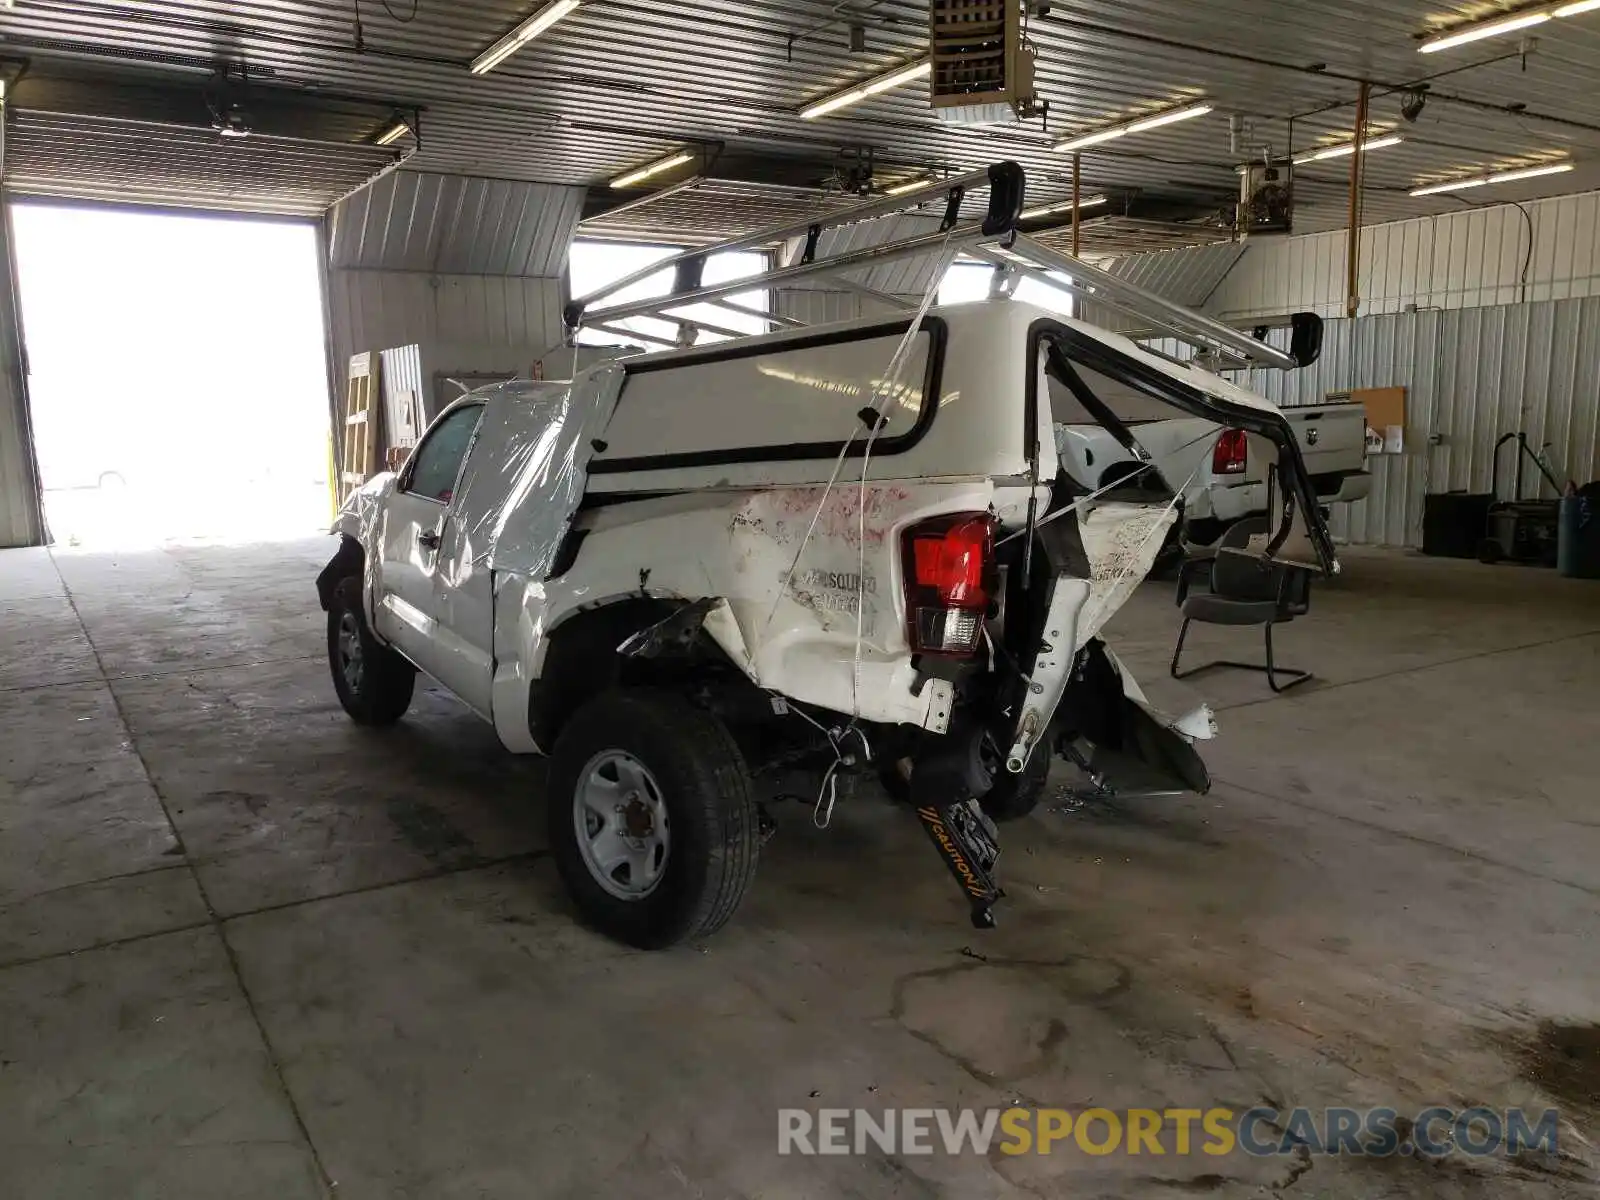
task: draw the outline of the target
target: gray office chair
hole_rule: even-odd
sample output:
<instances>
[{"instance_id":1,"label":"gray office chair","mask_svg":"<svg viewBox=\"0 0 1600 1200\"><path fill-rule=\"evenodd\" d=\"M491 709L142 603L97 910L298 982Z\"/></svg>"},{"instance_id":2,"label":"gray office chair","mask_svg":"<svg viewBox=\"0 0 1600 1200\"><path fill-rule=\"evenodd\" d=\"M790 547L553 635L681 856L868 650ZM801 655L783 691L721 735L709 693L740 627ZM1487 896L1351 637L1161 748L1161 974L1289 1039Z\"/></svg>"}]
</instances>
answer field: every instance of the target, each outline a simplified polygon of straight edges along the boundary
<instances>
[{"instance_id":1,"label":"gray office chair","mask_svg":"<svg viewBox=\"0 0 1600 1200\"><path fill-rule=\"evenodd\" d=\"M1313 677L1309 671L1277 666L1274 655L1273 628L1309 611L1310 572L1301 568L1270 564L1225 550L1245 547L1252 535L1268 532L1266 518L1247 518L1233 524L1214 546L1184 546L1185 557L1178 579L1177 601L1184 618L1169 671L1178 680L1213 668L1226 667L1264 673L1273 692L1282 692ZM1265 665L1220 659L1180 672L1179 663L1190 624L1195 621L1219 625L1264 627ZM1204 568L1210 568L1210 593L1189 595L1190 580Z\"/></svg>"}]
</instances>

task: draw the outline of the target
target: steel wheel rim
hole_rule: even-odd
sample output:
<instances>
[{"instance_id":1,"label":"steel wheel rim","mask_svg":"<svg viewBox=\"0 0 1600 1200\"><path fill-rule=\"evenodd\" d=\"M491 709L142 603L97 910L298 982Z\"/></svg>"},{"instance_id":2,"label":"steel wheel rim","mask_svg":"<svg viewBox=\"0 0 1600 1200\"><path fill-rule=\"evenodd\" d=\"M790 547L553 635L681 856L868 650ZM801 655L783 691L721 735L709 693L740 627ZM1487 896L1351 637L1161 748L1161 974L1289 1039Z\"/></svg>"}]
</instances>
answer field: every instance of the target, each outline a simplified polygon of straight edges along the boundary
<instances>
[{"instance_id":1,"label":"steel wheel rim","mask_svg":"<svg viewBox=\"0 0 1600 1200\"><path fill-rule=\"evenodd\" d=\"M664 876L671 845L670 821L662 789L644 763L622 750L607 750L592 756L579 773L573 797L572 815L579 852L592 878L608 894L626 901L640 901L655 891Z\"/></svg>"},{"instance_id":2,"label":"steel wheel rim","mask_svg":"<svg viewBox=\"0 0 1600 1200\"><path fill-rule=\"evenodd\" d=\"M341 615L338 628L337 645L340 672L351 692L359 692L364 678L364 665L360 626L355 613L347 610Z\"/></svg>"}]
</instances>

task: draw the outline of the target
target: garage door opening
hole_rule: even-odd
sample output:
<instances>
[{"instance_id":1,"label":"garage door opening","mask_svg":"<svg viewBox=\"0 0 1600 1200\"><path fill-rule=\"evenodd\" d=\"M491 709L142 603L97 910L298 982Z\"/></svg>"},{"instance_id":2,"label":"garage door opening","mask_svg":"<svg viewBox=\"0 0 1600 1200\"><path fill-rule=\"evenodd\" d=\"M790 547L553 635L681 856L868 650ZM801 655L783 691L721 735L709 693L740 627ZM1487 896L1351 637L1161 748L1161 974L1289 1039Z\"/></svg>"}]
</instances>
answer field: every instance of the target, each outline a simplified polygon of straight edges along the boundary
<instances>
[{"instance_id":1,"label":"garage door opening","mask_svg":"<svg viewBox=\"0 0 1600 1200\"><path fill-rule=\"evenodd\" d=\"M148 546L171 540L238 542L270 540L325 531L330 518L328 382L316 230L310 223L183 215L20 202L12 206L32 422L47 520L56 545Z\"/></svg>"}]
</instances>

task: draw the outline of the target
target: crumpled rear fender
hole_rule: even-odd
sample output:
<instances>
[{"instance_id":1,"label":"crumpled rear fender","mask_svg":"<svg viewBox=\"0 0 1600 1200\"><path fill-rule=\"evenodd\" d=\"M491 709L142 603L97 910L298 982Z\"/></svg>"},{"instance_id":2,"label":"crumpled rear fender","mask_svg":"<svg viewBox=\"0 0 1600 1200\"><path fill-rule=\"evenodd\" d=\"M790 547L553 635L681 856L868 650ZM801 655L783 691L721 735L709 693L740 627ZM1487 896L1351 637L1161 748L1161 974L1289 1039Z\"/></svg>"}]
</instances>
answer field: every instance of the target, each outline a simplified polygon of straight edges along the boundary
<instances>
[{"instance_id":1,"label":"crumpled rear fender","mask_svg":"<svg viewBox=\"0 0 1600 1200\"><path fill-rule=\"evenodd\" d=\"M362 575L364 571L364 553L358 540L347 534L342 534L339 547L334 556L317 576L316 585L320 605L324 612L331 609L335 589L341 580L352 575Z\"/></svg>"},{"instance_id":2,"label":"crumpled rear fender","mask_svg":"<svg viewBox=\"0 0 1600 1200\"><path fill-rule=\"evenodd\" d=\"M1110 785L1123 792L1157 790L1209 792L1211 782L1209 772L1194 742L1211 739L1217 731L1211 710L1205 705L1176 720L1153 706L1126 665L1102 642L1090 648L1090 653L1103 655L1105 667L1116 676L1121 696L1114 700L1102 696L1099 721L1084 732L1092 749L1089 757L1090 767ZM1111 684L1103 668L1099 674L1103 685ZM1084 673L1092 679L1097 674L1092 667Z\"/></svg>"},{"instance_id":3,"label":"crumpled rear fender","mask_svg":"<svg viewBox=\"0 0 1600 1200\"><path fill-rule=\"evenodd\" d=\"M999 509L994 484L985 479L927 483L872 483L863 491L857 483L837 485L826 497L821 487L697 491L611 504L585 516L585 537L575 562L561 577L497 584L495 656L505 679L497 678L496 705L540 675L548 641L562 624L580 613L634 596L686 603L715 597L704 616L703 630L754 683L797 701L837 712L859 711L864 721L932 727L935 690L920 686L906 634L900 579L900 531L928 516ZM862 647L857 665L858 606Z\"/></svg>"}]
</instances>

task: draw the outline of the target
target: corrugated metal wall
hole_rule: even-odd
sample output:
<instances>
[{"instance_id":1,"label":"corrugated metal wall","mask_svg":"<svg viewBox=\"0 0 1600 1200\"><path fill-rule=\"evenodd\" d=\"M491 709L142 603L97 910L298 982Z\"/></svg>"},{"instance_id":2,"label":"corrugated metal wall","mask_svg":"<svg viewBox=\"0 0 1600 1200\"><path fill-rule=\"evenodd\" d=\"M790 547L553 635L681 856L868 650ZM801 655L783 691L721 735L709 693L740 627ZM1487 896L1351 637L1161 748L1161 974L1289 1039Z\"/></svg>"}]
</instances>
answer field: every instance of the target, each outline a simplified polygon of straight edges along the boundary
<instances>
[{"instance_id":1,"label":"corrugated metal wall","mask_svg":"<svg viewBox=\"0 0 1600 1200\"><path fill-rule=\"evenodd\" d=\"M1401 311L1409 304L1447 309L1600 295L1600 193L1591 192L1524 204L1474 208L1455 213L1370 226L1363 231L1359 271L1363 314ZM1343 231L1279 239L1253 239L1246 244L1244 255L1212 295L1206 310L1218 316L1234 317L1308 310L1327 316L1344 314L1346 240ZM1188 259L1214 248L1171 252Z\"/></svg>"},{"instance_id":2,"label":"corrugated metal wall","mask_svg":"<svg viewBox=\"0 0 1600 1200\"><path fill-rule=\"evenodd\" d=\"M1129 255L1099 264L1110 273L1189 307L1202 308L1244 255L1245 247L1237 243L1223 243L1182 250L1165 250ZM1137 318L1111 307L1089 301L1079 301L1074 311L1081 319L1115 331L1136 334L1149 328Z\"/></svg>"},{"instance_id":3,"label":"corrugated metal wall","mask_svg":"<svg viewBox=\"0 0 1600 1200\"><path fill-rule=\"evenodd\" d=\"M1179 250L1163 250L1121 257L1104 265L1112 275L1157 292L1179 303L1193 307L1203 307L1238 264L1247 249L1243 243L1222 243Z\"/></svg>"},{"instance_id":4,"label":"corrugated metal wall","mask_svg":"<svg viewBox=\"0 0 1600 1200\"><path fill-rule=\"evenodd\" d=\"M342 202L331 211L328 283L330 331L335 378L340 381L350 354L416 342L451 345L461 357L473 347L519 349L531 360L563 340L561 274L583 203L583 188L398 171Z\"/></svg>"},{"instance_id":5,"label":"corrugated metal wall","mask_svg":"<svg viewBox=\"0 0 1600 1200\"><path fill-rule=\"evenodd\" d=\"M1600 475L1600 295L1587 298L1388 315L1328 321L1322 358L1313 367L1294 372L1254 371L1239 382L1285 406L1322 402L1327 393L1356 387L1405 386L1408 392L1405 454L1369 458L1374 485L1369 500L1335 509L1334 533L1357 543L1420 546L1424 494L1451 490L1490 491L1494 442L1502 434L1525 429L1534 448L1548 444L1548 457L1557 479L1585 482ZM1531 466L1525 473L1523 496L1550 495ZM1510 498L1513 464L1510 445L1503 453L1502 497ZM1428 443L1435 433L1443 439L1437 447Z\"/></svg>"},{"instance_id":6,"label":"corrugated metal wall","mask_svg":"<svg viewBox=\"0 0 1600 1200\"><path fill-rule=\"evenodd\" d=\"M431 174L401 170L387 175L338 204L330 213L331 234L330 264L336 269L385 269L431 273L542 277L561 276L573 230L581 214L585 189L490 179Z\"/></svg>"},{"instance_id":7,"label":"corrugated metal wall","mask_svg":"<svg viewBox=\"0 0 1600 1200\"><path fill-rule=\"evenodd\" d=\"M865 316L890 315L899 311L843 287L838 280L819 276L794 281L775 293L775 311L813 324ZM879 218L823 231L815 255L820 259L939 231L941 217L915 212ZM875 290L919 304L942 255L935 251L911 258L850 271L846 278ZM787 243L779 260L786 263L797 262L804 245L803 237Z\"/></svg>"},{"instance_id":8,"label":"corrugated metal wall","mask_svg":"<svg viewBox=\"0 0 1600 1200\"><path fill-rule=\"evenodd\" d=\"M16 296L9 205L0 214L0 548L41 544L45 537L27 410L26 389L22 364L19 309Z\"/></svg>"},{"instance_id":9,"label":"corrugated metal wall","mask_svg":"<svg viewBox=\"0 0 1600 1200\"><path fill-rule=\"evenodd\" d=\"M402 272L333 270L329 274L329 306L336 367L339 374L352 353L418 342L443 342L526 348L538 352L562 342L560 279L441 275Z\"/></svg>"},{"instance_id":10,"label":"corrugated metal wall","mask_svg":"<svg viewBox=\"0 0 1600 1200\"><path fill-rule=\"evenodd\" d=\"M867 317L882 317L909 316L908 310L891 306L855 292L822 290L818 288L802 289L777 289L774 293L774 311L780 315L795 318L809 325ZM906 295L898 297L913 306L920 304L922 297Z\"/></svg>"}]
</instances>

